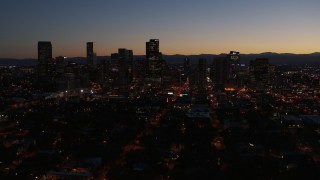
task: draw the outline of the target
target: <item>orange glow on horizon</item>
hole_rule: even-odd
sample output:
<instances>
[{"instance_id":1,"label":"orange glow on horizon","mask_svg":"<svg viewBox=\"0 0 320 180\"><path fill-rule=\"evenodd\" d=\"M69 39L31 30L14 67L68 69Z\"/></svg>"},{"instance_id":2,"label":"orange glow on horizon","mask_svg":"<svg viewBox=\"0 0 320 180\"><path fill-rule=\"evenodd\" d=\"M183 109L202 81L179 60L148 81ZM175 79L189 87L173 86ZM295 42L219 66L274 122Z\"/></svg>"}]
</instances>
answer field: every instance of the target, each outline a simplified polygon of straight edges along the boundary
<instances>
[{"instance_id":1,"label":"orange glow on horizon","mask_svg":"<svg viewBox=\"0 0 320 180\"><path fill-rule=\"evenodd\" d=\"M175 44L173 45L169 42L163 41L162 42L160 38L160 51L165 55L192 55L211 54L216 55L228 53L230 50L234 50L238 51L242 54L258 54L267 52L280 53L305 54L309 54L320 51L316 45L312 43L302 47L302 44L292 44L291 46L283 44L277 44L273 46L266 44L263 46L254 46L236 45L230 44L232 45L214 46L216 45L209 46L202 44L202 46L197 46L197 42L190 46ZM86 57L86 51L85 47L71 46L74 48L65 48L53 41L53 57L61 56L72 57ZM6 52L1 58L16 58L20 59L29 58L37 59L37 51L36 47L29 47L19 53L13 52ZM113 53L117 53L118 48L106 45L95 43L95 45L97 56L109 56ZM139 42L139 46L129 47L124 46L120 48L132 49L135 56L136 55L145 55L145 45Z\"/></svg>"}]
</instances>

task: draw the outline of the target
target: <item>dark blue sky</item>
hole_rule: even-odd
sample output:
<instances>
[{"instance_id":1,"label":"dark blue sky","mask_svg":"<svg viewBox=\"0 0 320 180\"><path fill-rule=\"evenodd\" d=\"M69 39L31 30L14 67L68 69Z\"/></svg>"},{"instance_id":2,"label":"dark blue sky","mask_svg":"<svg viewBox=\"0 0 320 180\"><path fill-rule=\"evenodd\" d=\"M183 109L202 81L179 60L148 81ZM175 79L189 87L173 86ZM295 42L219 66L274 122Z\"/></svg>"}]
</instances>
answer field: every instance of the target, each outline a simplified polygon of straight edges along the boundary
<instances>
[{"instance_id":1,"label":"dark blue sky","mask_svg":"<svg viewBox=\"0 0 320 180\"><path fill-rule=\"evenodd\" d=\"M94 41L98 55L109 55L119 48L133 49L134 54L145 54L145 42L152 38L159 38L161 51L165 54L184 54L223 53L232 50L237 50L243 53L256 53L270 51L276 52L307 53L319 51L320 31L320 0L314 0L187 0L49 0L2 0L0 4L1 29L0 34L0 57L27 58L33 58L37 56L37 42L46 40L53 42L53 56L85 56L85 42Z\"/></svg>"}]
</instances>

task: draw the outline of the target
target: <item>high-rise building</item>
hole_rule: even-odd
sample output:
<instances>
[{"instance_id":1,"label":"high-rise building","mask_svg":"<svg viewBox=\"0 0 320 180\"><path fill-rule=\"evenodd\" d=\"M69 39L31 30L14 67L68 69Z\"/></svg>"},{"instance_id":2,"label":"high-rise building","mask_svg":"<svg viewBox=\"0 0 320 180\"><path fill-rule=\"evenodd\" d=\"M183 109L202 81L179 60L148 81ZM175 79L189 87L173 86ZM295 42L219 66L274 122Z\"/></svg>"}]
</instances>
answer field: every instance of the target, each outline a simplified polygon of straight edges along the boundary
<instances>
[{"instance_id":1,"label":"high-rise building","mask_svg":"<svg viewBox=\"0 0 320 180\"><path fill-rule=\"evenodd\" d=\"M89 68L90 68L94 67L96 59L96 54L93 42L87 42L87 46L86 44L87 50L87 64Z\"/></svg>"},{"instance_id":2,"label":"high-rise building","mask_svg":"<svg viewBox=\"0 0 320 180\"><path fill-rule=\"evenodd\" d=\"M148 42L146 42L146 58L149 59L154 58L158 58L160 54L159 49L159 39L150 39L150 41Z\"/></svg>"},{"instance_id":3,"label":"high-rise building","mask_svg":"<svg viewBox=\"0 0 320 180\"><path fill-rule=\"evenodd\" d=\"M80 81L78 69L78 64L74 62L67 62L67 64L65 68L65 71L63 79L63 83L60 87L61 90L69 90L77 88L81 87L80 86Z\"/></svg>"},{"instance_id":4,"label":"high-rise building","mask_svg":"<svg viewBox=\"0 0 320 180\"><path fill-rule=\"evenodd\" d=\"M148 42L146 42L146 57L148 64L147 70L148 78L147 78L149 82L154 83L161 83L161 76L162 66L163 62L162 61L161 52L159 52L159 39L150 39L150 41Z\"/></svg>"},{"instance_id":5,"label":"high-rise building","mask_svg":"<svg viewBox=\"0 0 320 180\"><path fill-rule=\"evenodd\" d=\"M217 90L224 90L224 87L227 82L228 78L228 69L229 71L228 60L224 57L216 57L214 60L214 80L215 86Z\"/></svg>"},{"instance_id":6,"label":"high-rise building","mask_svg":"<svg viewBox=\"0 0 320 180\"><path fill-rule=\"evenodd\" d=\"M66 57L60 56L59 56L55 58L56 66L56 75L58 76L62 76L65 71L65 67L67 64L65 60L66 60Z\"/></svg>"},{"instance_id":7,"label":"high-rise building","mask_svg":"<svg viewBox=\"0 0 320 180\"><path fill-rule=\"evenodd\" d=\"M187 74L188 74L188 73L190 70L190 59L187 57L185 57L184 60L184 73Z\"/></svg>"},{"instance_id":8,"label":"high-rise building","mask_svg":"<svg viewBox=\"0 0 320 180\"><path fill-rule=\"evenodd\" d=\"M55 71L56 71L55 74L55 81L57 85L57 89L61 90L65 90L65 79L66 81L65 75L66 65L67 67L66 57L60 56L59 56L55 58L55 64L56 62Z\"/></svg>"},{"instance_id":9,"label":"high-rise building","mask_svg":"<svg viewBox=\"0 0 320 180\"><path fill-rule=\"evenodd\" d=\"M47 41L39 41L38 44L38 88L45 91L51 91L56 89L54 78L55 76L55 65L54 61L52 57L52 46L51 42Z\"/></svg>"},{"instance_id":10,"label":"high-rise building","mask_svg":"<svg viewBox=\"0 0 320 180\"><path fill-rule=\"evenodd\" d=\"M105 59L100 62L99 69L98 68L99 75L98 82L101 84L104 91L108 91L110 89L110 85L109 81L111 72L110 69L111 64L110 60L107 60Z\"/></svg>"},{"instance_id":11,"label":"high-rise building","mask_svg":"<svg viewBox=\"0 0 320 180\"><path fill-rule=\"evenodd\" d=\"M240 63L240 53L235 51L230 51L230 52L227 56L228 63L229 68L228 77L228 82L229 86L236 87L240 86L239 85L239 73L241 64Z\"/></svg>"},{"instance_id":12,"label":"high-rise building","mask_svg":"<svg viewBox=\"0 0 320 180\"><path fill-rule=\"evenodd\" d=\"M127 62L128 64L128 80L130 84L133 80L133 51L131 50L127 50L128 52Z\"/></svg>"},{"instance_id":13,"label":"high-rise building","mask_svg":"<svg viewBox=\"0 0 320 180\"><path fill-rule=\"evenodd\" d=\"M252 83L256 85L264 85L268 84L269 76L269 60L266 58L258 58L254 60L251 60L250 63L250 69L249 67L250 73L250 78Z\"/></svg>"},{"instance_id":14,"label":"high-rise building","mask_svg":"<svg viewBox=\"0 0 320 180\"><path fill-rule=\"evenodd\" d=\"M187 57L184 58L183 69L183 74L181 74L182 80L184 82L189 82L189 77L191 68L190 63L190 59Z\"/></svg>"},{"instance_id":15,"label":"high-rise building","mask_svg":"<svg viewBox=\"0 0 320 180\"><path fill-rule=\"evenodd\" d=\"M204 87L206 81L207 71L207 66L206 59L202 58L200 58L198 64L198 83L199 87Z\"/></svg>"},{"instance_id":16,"label":"high-rise building","mask_svg":"<svg viewBox=\"0 0 320 180\"><path fill-rule=\"evenodd\" d=\"M50 41L39 41L38 44L38 78L41 80L48 80L51 75L51 64L53 63L52 54L52 45Z\"/></svg>"},{"instance_id":17,"label":"high-rise building","mask_svg":"<svg viewBox=\"0 0 320 180\"><path fill-rule=\"evenodd\" d=\"M132 67L133 55L133 51L128 49L120 48L117 53L112 54L112 58L117 60L118 61L119 75L118 84L120 93L123 94L127 94L129 89L129 85L132 81Z\"/></svg>"},{"instance_id":18,"label":"high-rise building","mask_svg":"<svg viewBox=\"0 0 320 180\"><path fill-rule=\"evenodd\" d=\"M98 70L97 72L95 64L96 62L96 54L93 42L87 42L86 46L87 50L87 69L88 73L87 76L88 76L90 81L92 82L96 82L98 77Z\"/></svg>"},{"instance_id":19,"label":"high-rise building","mask_svg":"<svg viewBox=\"0 0 320 180\"><path fill-rule=\"evenodd\" d=\"M139 59L133 62L133 80L136 82L143 82L143 81L146 76L146 66L147 68L146 62L147 64L146 59L142 58Z\"/></svg>"}]
</instances>

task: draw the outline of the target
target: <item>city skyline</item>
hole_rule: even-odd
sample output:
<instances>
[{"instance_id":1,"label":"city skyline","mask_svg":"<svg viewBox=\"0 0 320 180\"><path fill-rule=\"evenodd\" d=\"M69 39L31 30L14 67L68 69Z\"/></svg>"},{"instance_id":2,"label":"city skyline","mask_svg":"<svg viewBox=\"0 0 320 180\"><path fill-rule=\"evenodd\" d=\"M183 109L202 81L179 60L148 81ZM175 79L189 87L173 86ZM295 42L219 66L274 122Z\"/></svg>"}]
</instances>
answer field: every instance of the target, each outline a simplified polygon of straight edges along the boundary
<instances>
[{"instance_id":1,"label":"city skyline","mask_svg":"<svg viewBox=\"0 0 320 180\"><path fill-rule=\"evenodd\" d=\"M268 1L268 2L245 0L240 2L215 0L211 1L205 0L201 2L176 0L159 2L142 0L137 2L125 1L120 2L102 1L87 2L83 1L57 1L53 2L36 0L25 2L14 1L1 2L0 11L4 26L0 35L1 40L0 47L0 58L36 58L37 54L36 47L38 41L52 41L53 56L86 57L86 42L94 42L98 56L108 56L119 48L125 48L132 49L136 55L145 55L145 42L149 39L160 39L162 44L160 51L164 54L182 54L186 55L197 54L215 54L226 53L234 48L244 54L270 52L304 54L319 52L318 43L320 38L317 34L320 29L320 25L315 23L320 14L320 2L312 0L300 2L296 0Z\"/></svg>"},{"instance_id":2,"label":"city skyline","mask_svg":"<svg viewBox=\"0 0 320 180\"><path fill-rule=\"evenodd\" d=\"M119 0L31 0L25 1L11 0L7 2L0 2L1 29L0 38L0 179L167 179L236 179L320 179L320 57L319 40L320 24L315 17L320 17L319 0L229 0Z\"/></svg>"}]
</instances>

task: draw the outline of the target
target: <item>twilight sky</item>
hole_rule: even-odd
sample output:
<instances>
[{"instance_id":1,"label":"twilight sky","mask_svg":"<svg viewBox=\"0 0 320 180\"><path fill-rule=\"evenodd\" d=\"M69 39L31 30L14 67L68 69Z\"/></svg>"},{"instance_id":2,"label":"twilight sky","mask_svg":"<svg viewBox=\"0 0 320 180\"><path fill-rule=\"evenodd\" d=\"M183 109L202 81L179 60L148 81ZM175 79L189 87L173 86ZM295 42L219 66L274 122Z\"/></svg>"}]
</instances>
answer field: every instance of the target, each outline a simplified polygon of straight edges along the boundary
<instances>
[{"instance_id":1,"label":"twilight sky","mask_svg":"<svg viewBox=\"0 0 320 180\"><path fill-rule=\"evenodd\" d=\"M0 58L37 58L37 41L51 41L53 45L53 57L61 55L70 57L85 56L86 50L86 41L94 41L98 56L109 55L119 48L125 48L132 49L135 55L145 55L145 42L152 38L160 38L160 50L165 54L215 54L228 52L233 49L244 53L257 53L266 52L311 53L320 51L320 0L0 0Z\"/></svg>"}]
</instances>

